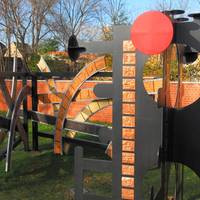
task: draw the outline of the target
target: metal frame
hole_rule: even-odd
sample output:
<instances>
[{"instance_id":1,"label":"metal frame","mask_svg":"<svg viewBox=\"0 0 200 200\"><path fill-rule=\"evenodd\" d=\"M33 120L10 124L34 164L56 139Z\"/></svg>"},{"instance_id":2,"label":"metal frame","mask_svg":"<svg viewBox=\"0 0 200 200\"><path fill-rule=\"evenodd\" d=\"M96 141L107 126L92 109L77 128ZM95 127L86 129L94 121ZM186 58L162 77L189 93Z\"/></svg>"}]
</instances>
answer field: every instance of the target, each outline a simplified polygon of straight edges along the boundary
<instances>
[{"instance_id":1,"label":"metal frame","mask_svg":"<svg viewBox=\"0 0 200 200\"><path fill-rule=\"evenodd\" d=\"M189 106L183 109L158 108L156 103L149 97L144 88L142 75L143 73L143 67L147 57L137 51L136 82L136 128L135 173L135 200L139 200L143 199L141 188L143 179L145 174L148 170L157 166L161 163L170 162L178 162L186 165L193 169L200 177L200 172L198 155L200 154L199 143L200 137L198 133L200 127L198 110L200 109L200 100ZM86 159L83 155L83 150L80 146L75 149L75 178L76 182L75 189L75 200L98 200L102 199L107 200L118 200L122 199L122 98L122 79L123 53L122 48L124 40L130 40L130 27L126 26L116 26L114 29L113 41L105 42L101 42L79 43L87 48L87 52L98 53L110 53L113 57L113 83L109 85L99 84L94 90L97 96L101 98L113 98L113 123L112 130L107 128L93 125L65 120L62 127L85 132L97 136L104 131L110 136L105 138L105 144L62 137L63 141L71 142L82 145L93 145L105 148L109 140L112 140L113 150L113 157L111 161L94 159ZM26 96L23 102L24 109L23 114L24 116L25 130L29 130L27 124L29 119L33 119L33 149L38 151L38 137L54 138L53 134L38 132L38 122L43 122L56 125L56 118L41 114L37 112L38 107L37 78L47 79L52 76L74 78L74 73L39 73L6 73L0 74L0 79L11 77L25 77L22 85L26 85L28 77L32 79L32 107L33 111L27 112L27 101ZM112 172L112 198L101 197L91 194L84 193L83 184L83 174L84 170L88 170L104 172ZM172 42L185 45L191 49L187 53L196 53L200 51L200 39L199 35L200 19L200 14L195 14L193 22L180 23L174 22L175 31L173 41ZM0 127L9 128L13 131L20 129L20 126L15 127L16 120L10 120L0 117ZM18 140L10 146L9 150L0 152L0 159L17 146L20 140ZM158 200L163 198L162 187L156 197L152 188L151 193L151 200L157 199ZM98 76L110 76L109 73L100 72ZM6 98L11 107L13 107L13 103L8 96ZM0 87L5 88L4 82ZM16 117L14 112L13 117ZM190 131L192 127L193 132Z\"/></svg>"},{"instance_id":2,"label":"metal frame","mask_svg":"<svg viewBox=\"0 0 200 200\"><path fill-rule=\"evenodd\" d=\"M56 121L56 117L52 116L45 115L37 111L38 107L38 103L37 84L38 79L47 79L60 76L62 78L68 78L66 79L72 78L77 74L73 73L41 73L43 72L35 73L25 73L21 72L11 73L6 72L0 74L0 83L1 89L8 93L5 97L8 103L14 105L9 95L4 79L7 78L18 77L22 82L23 87L27 86L27 80L32 80L32 88L31 86L32 94L32 111L28 111L27 106L27 96L25 95L23 99L23 110L18 111L23 118L24 123L16 127L14 131L18 131L24 128L25 132L28 131L28 120L31 119L33 124L32 135L32 148L37 151L39 148L38 140L39 142L39 137L43 137L53 139L54 135L53 134L40 132L38 130L38 123L42 123L41 122L52 125L55 125ZM74 144L78 145L85 146L89 145L97 148L101 148L105 150L108 144L100 142L111 138L111 130L107 127L99 125L95 125L90 123L84 123L76 122L72 120L65 120L64 124L64 128L69 130L73 130L81 132L84 134L88 134L100 139L99 142L96 142L88 140L78 139L74 139L67 137L63 137L63 141ZM5 117L0 117L0 127L9 130L12 123L12 120L4 118ZM108 72L99 72L91 77L112 77L112 73ZM0 151L0 160L6 158L7 150L5 149ZM17 147L21 142L23 137L19 137L13 144L13 149ZM19 120L17 123L21 123ZM26 150L30 150L27 147Z\"/></svg>"},{"instance_id":3,"label":"metal frame","mask_svg":"<svg viewBox=\"0 0 200 200\"><path fill-rule=\"evenodd\" d=\"M105 42L100 42L81 43L81 45L85 46L88 53L111 53L113 57L113 81L112 85L105 85L101 84L94 89L95 94L102 98L113 98L113 116L112 135L113 155L111 163L112 169L112 200L118 200L122 199L122 134L121 136L122 130L122 77L123 55L123 40L130 40L130 26L115 26L113 31L114 33L113 41ZM83 172L86 168L83 163L84 159L82 149L77 147L75 155L75 166L76 186L76 190L75 199L78 200L83 199L90 198L91 194L83 193L83 188L82 184L83 178ZM98 171L98 164L101 163L103 168L106 169L106 164L101 160L96 160L95 166L93 160L87 160L87 170ZM106 197L99 197L92 194L92 200L109 199ZM110 168L108 167L107 171L109 171Z\"/></svg>"},{"instance_id":4,"label":"metal frame","mask_svg":"<svg viewBox=\"0 0 200 200\"><path fill-rule=\"evenodd\" d=\"M139 200L144 198L142 192L142 185L143 179L148 170L155 168L159 166L159 156L160 154L159 149L161 148L162 140L162 124L163 108L159 108L157 104L153 99L149 97L144 87L143 78L143 73L144 65L148 57L141 53L137 52L137 56L136 61L137 59L136 71L137 69L136 78L136 136L136 160L135 173L136 177L135 182L135 200Z\"/></svg>"}]
</instances>

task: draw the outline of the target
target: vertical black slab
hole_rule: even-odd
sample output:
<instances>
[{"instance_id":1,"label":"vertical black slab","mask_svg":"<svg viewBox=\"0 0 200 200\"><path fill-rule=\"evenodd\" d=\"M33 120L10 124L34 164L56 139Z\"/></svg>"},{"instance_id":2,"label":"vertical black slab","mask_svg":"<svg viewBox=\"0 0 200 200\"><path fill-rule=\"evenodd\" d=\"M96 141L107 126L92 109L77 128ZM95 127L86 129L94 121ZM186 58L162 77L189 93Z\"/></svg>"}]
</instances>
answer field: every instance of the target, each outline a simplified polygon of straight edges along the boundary
<instances>
[{"instance_id":1,"label":"vertical black slab","mask_svg":"<svg viewBox=\"0 0 200 200\"><path fill-rule=\"evenodd\" d=\"M23 104L23 121L24 129L27 134L27 141L29 141L28 136L29 138L28 129L29 129L28 124L28 102L27 97L28 96L24 97ZM27 84L27 77L23 77L22 82L23 87L25 87ZM27 151L29 150L29 143L28 145L28 149L24 149Z\"/></svg>"},{"instance_id":2,"label":"vertical black slab","mask_svg":"<svg viewBox=\"0 0 200 200\"><path fill-rule=\"evenodd\" d=\"M75 200L83 200L83 184L84 180L83 173L83 148L81 147L76 147L75 150L75 161L74 166L75 178Z\"/></svg>"},{"instance_id":3,"label":"vertical black slab","mask_svg":"<svg viewBox=\"0 0 200 200\"><path fill-rule=\"evenodd\" d=\"M144 87L143 80L143 75L144 65L147 60L147 56L146 56L139 52L137 52L136 59L137 62L136 67L136 139L135 146L136 144L135 161L135 200L139 200L144 199L142 192L142 182L144 177L148 170L153 168L157 166L158 162L159 149L162 143L162 137L161 139L162 131L162 109L158 108L157 104L147 93Z\"/></svg>"},{"instance_id":4,"label":"vertical black slab","mask_svg":"<svg viewBox=\"0 0 200 200\"><path fill-rule=\"evenodd\" d=\"M190 168L200 177L200 157L199 159L200 151L200 111L200 99L198 99L195 103L182 109L177 110L175 109L171 109L169 110L170 114L169 127L168 138L167 161L172 162L177 162L187 166Z\"/></svg>"},{"instance_id":5,"label":"vertical black slab","mask_svg":"<svg viewBox=\"0 0 200 200\"><path fill-rule=\"evenodd\" d=\"M32 109L33 111L37 111L38 109L38 102L37 87L37 78L36 76L32 76ZM38 122L32 121L32 147L34 151L37 151L38 149Z\"/></svg>"}]
</instances>

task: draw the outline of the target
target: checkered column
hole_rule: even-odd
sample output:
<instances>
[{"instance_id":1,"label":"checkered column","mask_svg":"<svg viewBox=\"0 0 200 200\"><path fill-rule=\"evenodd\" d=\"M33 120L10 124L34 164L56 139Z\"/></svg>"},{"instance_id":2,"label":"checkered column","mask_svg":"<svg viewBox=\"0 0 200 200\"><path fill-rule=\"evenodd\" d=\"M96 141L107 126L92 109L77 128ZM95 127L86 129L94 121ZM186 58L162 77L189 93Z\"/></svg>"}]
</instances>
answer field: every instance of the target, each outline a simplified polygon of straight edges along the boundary
<instances>
[{"instance_id":1,"label":"checkered column","mask_svg":"<svg viewBox=\"0 0 200 200\"><path fill-rule=\"evenodd\" d=\"M122 144L122 199L130 200L134 200L134 171L135 153L134 155L135 149L135 68L136 58L135 49L131 41L124 41L123 44L123 80L122 109L123 107L122 116L122 139L123 137Z\"/></svg>"}]
</instances>

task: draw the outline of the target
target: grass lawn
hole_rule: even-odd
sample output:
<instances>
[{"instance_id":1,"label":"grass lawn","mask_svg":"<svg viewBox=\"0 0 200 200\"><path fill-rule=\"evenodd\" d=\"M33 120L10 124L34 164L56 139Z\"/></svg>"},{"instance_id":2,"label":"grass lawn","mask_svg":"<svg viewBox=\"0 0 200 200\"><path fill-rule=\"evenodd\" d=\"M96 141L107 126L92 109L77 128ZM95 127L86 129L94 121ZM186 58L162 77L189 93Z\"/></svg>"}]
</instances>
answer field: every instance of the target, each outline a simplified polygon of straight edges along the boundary
<instances>
[{"instance_id":1,"label":"grass lawn","mask_svg":"<svg viewBox=\"0 0 200 200\"><path fill-rule=\"evenodd\" d=\"M73 155L73 150L69 155L57 156L53 154L53 145L52 140L40 138L39 146L41 151L37 152L24 152L22 146L20 146L13 152L12 169L9 174L5 174L4 169L4 161L0 163L0 200L46 200L44 199L53 200L73 200L71 190L74 186L73 167L74 160ZM91 191L99 195L103 194L104 195L111 196L111 174L104 173L85 172L85 182L84 186L87 191ZM185 169L185 200L195 200L200 199L200 180L195 174L188 169ZM159 185L159 171L150 171L145 178L144 185L144 191L146 195L145 199L149 199L147 196L152 185ZM104 151L88 147L84 149L85 151L85 156L92 158L106 158ZM48 131L53 128L42 125L41 128L44 131ZM175 175L172 172L172 177Z\"/></svg>"}]
</instances>

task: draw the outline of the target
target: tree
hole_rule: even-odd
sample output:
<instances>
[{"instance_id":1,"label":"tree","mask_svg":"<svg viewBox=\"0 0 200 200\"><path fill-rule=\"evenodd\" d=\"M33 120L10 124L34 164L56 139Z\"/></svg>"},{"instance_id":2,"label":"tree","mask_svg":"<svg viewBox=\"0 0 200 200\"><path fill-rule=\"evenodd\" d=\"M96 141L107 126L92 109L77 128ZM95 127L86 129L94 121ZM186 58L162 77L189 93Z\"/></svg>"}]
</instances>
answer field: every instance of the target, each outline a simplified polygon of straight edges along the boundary
<instances>
[{"instance_id":1,"label":"tree","mask_svg":"<svg viewBox=\"0 0 200 200\"><path fill-rule=\"evenodd\" d=\"M45 54L52 51L58 51L59 47L59 42L55 39L50 39L46 40L40 43L39 45L38 52L41 54Z\"/></svg>"},{"instance_id":2,"label":"tree","mask_svg":"<svg viewBox=\"0 0 200 200\"><path fill-rule=\"evenodd\" d=\"M57 1L58 0L29 0L29 2L31 6L31 26L32 44L32 48L33 52L37 52L39 42L47 35L50 31L46 25L46 23L47 19L53 8L53 7Z\"/></svg>"},{"instance_id":3,"label":"tree","mask_svg":"<svg viewBox=\"0 0 200 200\"><path fill-rule=\"evenodd\" d=\"M5 36L6 40L5 38L5 43L6 43L8 47L10 47L12 35L13 33L13 26L10 16L10 2L6 0L2 0L1 2L0 0L0 19L1 35L4 36ZM10 54L10 48L9 50L9 56Z\"/></svg>"},{"instance_id":4,"label":"tree","mask_svg":"<svg viewBox=\"0 0 200 200\"><path fill-rule=\"evenodd\" d=\"M108 18L109 21L107 22L113 25L117 25L128 24L129 22L128 9L127 11L126 5L126 1L124 0L105 0L105 3L103 7L104 11L104 12Z\"/></svg>"},{"instance_id":5,"label":"tree","mask_svg":"<svg viewBox=\"0 0 200 200\"><path fill-rule=\"evenodd\" d=\"M179 9L183 10L187 10L189 6L190 2L190 0L176 0L178 1L170 0L158 0L157 2L156 9L163 11L166 10Z\"/></svg>"},{"instance_id":6,"label":"tree","mask_svg":"<svg viewBox=\"0 0 200 200\"><path fill-rule=\"evenodd\" d=\"M103 39L106 40L111 40L112 38L112 26L115 25L121 25L128 24L130 23L129 12L126 6L126 0L103 0L101 4L101 6L99 10L97 10L97 19L100 25L103 35Z\"/></svg>"},{"instance_id":7,"label":"tree","mask_svg":"<svg viewBox=\"0 0 200 200\"><path fill-rule=\"evenodd\" d=\"M9 45L12 37L14 37L15 42L20 45L22 49L26 49L27 42L31 43L33 52L36 52L38 47L39 42L46 36L49 32L46 27L46 20L54 4L58 0L44 0L40 1L38 0L2 0L0 3L0 13L1 19L0 24L6 34ZM22 52L23 57L26 61L27 59L26 51Z\"/></svg>"},{"instance_id":8,"label":"tree","mask_svg":"<svg viewBox=\"0 0 200 200\"><path fill-rule=\"evenodd\" d=\"M6 29L10 30L12 35L15 37L17 47L19 43L22 49L26 49L26 42L29 26L30 28L31 20L30 13L25 0L7 0L7 5L5 4L6 9L7 7L7 14L5 20L6 24L5 22ZM26 52L27 51L22 51L23 58L26 60L27 57Z\"/></svg>"},{"instance_id":9,"label":"tree","mask_svg":"<svg viewBox=\"0 0 200 200\"><path fill-rule=\"evenodd\" d=\"M50 20L49 26L52 31L57 39L59 40L64 48L67 49L68 41L69 37L73 34L77 36L81 32L83 27L90 24L94 20L96 12L95 12L97 8L98 10L99 0L59 0L59 1L56 5L53 12L52 13L52 17Z\"/></svg>"}]
</instances>

